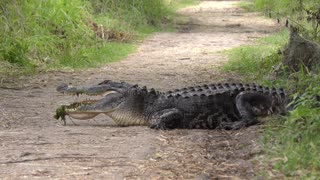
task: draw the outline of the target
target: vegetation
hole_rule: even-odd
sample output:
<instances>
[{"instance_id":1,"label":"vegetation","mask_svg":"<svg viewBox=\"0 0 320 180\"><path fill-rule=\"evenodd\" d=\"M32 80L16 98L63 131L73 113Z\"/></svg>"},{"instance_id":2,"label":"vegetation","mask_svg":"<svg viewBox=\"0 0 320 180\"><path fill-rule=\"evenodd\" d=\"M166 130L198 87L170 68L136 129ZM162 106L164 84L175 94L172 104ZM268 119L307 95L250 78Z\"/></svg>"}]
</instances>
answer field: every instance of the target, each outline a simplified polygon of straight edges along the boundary
<instances>
[{"instance_id":1,"label":"vegetation","mask_svg":"<svg viewBox=\"0 0 320 180\"><path fill-rule=\"evenodd\" d=\"M168 28L173 18L175 7L195 2L192 0L178 0L173 2L164 0L90 0L86 1L80 0L50 0L42 1L32 0L28 1L2 0L0 3L0 73L10 74L15 70L21 71L29 73L37 69L58 68L68 67L75 68L93 67L103 63L112 62L119 60L123 58L135 49L133 41L153 32Z\"/></svg>"},{"instance_id":2,"label":"vegetation","mask_svg":"<svg viewBox=\"0 0 320 180\"><path fill-rule=\"evenodd\" d=\"M278 87L282 87L286 89L290 95L291 101L289 106L293 109L287 117L280 117L269 123L267 126L263 140L267 154L266 161L274 165L274 168L279 170L289 177L295 177L313 179L317 179L320 175L320 93L320 78L319 71L309 72L302 69L295 73L287 71L286 67L280 67L283 57L281 52L288 41L289 34L287 29L271 36L260 39L256 42L259 45L239 47L226 52L231 60L225 66L223 70L237 72L243 75L249 81L255 81L261 84ZM316 42L319 41L318 37L311 36L319 33L318 27L320 18L311 20L303 18L299 18L301 12L308 17L308 13L296 10L302 5L304 9L311 8L313 12L320 12L319 2L315 0L285 0L281 1L273 0L255 0L253 4L241 4L242 8L244 6L272 13L277 18L288 18L293 25L298 26L302 35Z\"/></svg>"},{"instance_id":3,"label":"vegetation","mask_svg":"<svg viewBox=\"0 0 320 180\"><path fill-rule=\"evenodd\" d=\"M254 5L258 11L259 10L265 12L268 16L280 19L289 20L289 22L295 26L299 27L301 32L307 37L320 41L319 37L320 29L319 25L320 23L320 4L318 0L283 0L279 1L275 0L255 0Z\"/></svg>"}]
</instances>

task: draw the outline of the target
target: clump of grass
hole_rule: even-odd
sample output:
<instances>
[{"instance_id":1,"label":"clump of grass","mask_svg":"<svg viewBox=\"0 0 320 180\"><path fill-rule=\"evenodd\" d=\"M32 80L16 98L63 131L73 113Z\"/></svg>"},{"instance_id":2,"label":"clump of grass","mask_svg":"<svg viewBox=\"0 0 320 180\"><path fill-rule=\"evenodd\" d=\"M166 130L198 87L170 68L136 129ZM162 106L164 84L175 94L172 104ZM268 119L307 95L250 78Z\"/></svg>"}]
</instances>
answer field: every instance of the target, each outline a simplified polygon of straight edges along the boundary
<instances>
[{"instance_id":1,"label":"clump of grass","mask_svg":"<svg viewBox=\"0 0 320 180\"><path fill-rule=\"evenodd\" d=\"M240 7L248 12L253 12L257 10L257 9L253 2L251 1L242 1L240 2L239 3L238 1L237 6Z\"/></svg>"},{"instance_id":2,"label":"clump of grass","mask_svg":"<svg viewBox=\"0 0 320 180\"><path fill-rule=\"evenodd\" d=\"M134 0L136 1L128 0L90 0L91 4L93 8L93 12L97 18L97 21L102 24L106 24L108 27L122 30L140 34L144 35L144 32L140 32L140 30L145 29L161 29L166 23L170 22L170 18L173 16L173 12L170 6L166 5L163 0L151 0L153 1L145 0Z\"/></svg>"},{"instance_id":3,"label":"clump of grass","mask_svg":"<svg viewBox=\"0 0 320 180\"><path fill-rule=\"evenodd\" d=\"M107 42L109 43L104 43L99 47L92 47L84 49L82 49L78 52L77 53L65 54L65 56L60 60L58 64L52 65L55 67L62 67L79 68L96 67L99 65L118 61L124 58L135 50L135 46L132 44L128 43L112 42Z\"/></svg>"},{"instance_id":4,"label":"clump of grass","mask_svg":"<svg viewBox=\"0 0 320 180\"><path fill-rule=\"evenodd\" d=\"M319 155L320 151L320 140L319 142L320 134L320 107L319 100L317 100L317 96L319 96L320 88L316 83L320 81L320 76L318 75L308 76L304 75L304 80L307 79L311 85L302 93L297 93L293 96L297 98L292 102L294 109L285 120L271 123L270 127L266 129L264 137L265 150L271 163L273 163L275 168L282 171L286 176L291 177L309 178L314 179L320 175L320 159Z\"/></svg>"},{"instance_id":5,"label":"clump of grass","mask_svg":"<svg viewBox=\"0 0 320 180\"><path fill-rule=\"evenodd\" d=\"M280 62L280 58L279 49L286 44L289 36L287 29L282 31L272 36L262 38L257 41L257 45L250 45L242 46L223 52L228 55L229 59L228 63L224 65L223 69L226 71L236 72L243 75L249 80L264 79L268 78L266 75ZM259 71L256 70L259 69Z\"/></svg>"},{"instance_id":6,"label":"clump of grass","mask_svg":"<svg viewBox=\"0 0 320 180\"><path fill-rule=\"evenodd\" d=\"M304 36L314 40L320 42L319 36L320 30L319 25L319 19L320 11L319 13L320 4L318 0L280 0L282 1L276 0L255 0L254 5L255 9L263 12L270 17L281 19L289 20L290 25L296 26L299 30Z\"/></svg>"},{"instance_id":7,"label":"clump of grass","mask_svg":"<svg viewBox=\"0 0 320 180\"><path fill-rule=\"evenodd\" d=\"M267 155L268 162L274 165L274 168L279 170L289 177L309 178L314 179L320 175L320 148L320 94L320 75L316 73L302 71L295 73L286 72L285 68L280 70L281 73L277 74L276 77L272 77L274 69L282 60L282 56L278 51L288 42L288 32L285 30L268 37L262 38L257 41L257 45L240 47L224 52L229 56L230 60L224 67L224 71L230 71L239 73L249 81L253 81L261 84L270 86L283 87L290 93L289 96L292 100L289 106L294 108L286 117L269 122L264 135L263 141Z\"/></svg>"},{"instance_id":8,"label":"clump of grass","mask_svg":"<svg viewBox=\"0 0 320 180\"><path fill-rule=\"evenodd\" d=\"M87 21L91 16L88 10L83 5L84 2L80 0L69 1L63 0L49 0L47 1L1 1L0 6L2 11L0 21L0 36L2 40L0 44L0 61L6 61L17 66L27 68L32 66L36 67L42 64L49 64L53 62L59 62L65 53L75 53L79 52L85 43L91 46L94 44L94 33L87 24Z\"/></svg>"},{"instance_id":9,"label":"clump of grass","mask_svg":"<svg viewBox=\"0 0 320 180\"><path fill-rule=\"evenodd\" d=\"M134 44L127 41L134 39L141 38L153 32L162 30L169 26L174 15L174 9L172 5L177 5L183 2L192 2L189 0L179 0L180 3L166 3L162 0L91 0L87 1L79 0L54 0L38 1L34 0L26 1L13 1L5 0L0 2L0 62L5 63L9 63L10 67L19 69L29 72L44 68L61 68L65 67L80 68L93 67L104 63L118 61L126 56L134 50ZM7 72L3 66L1 72ZM112 38L103 38L101 37L112 36ZM110 42L111 39L119 42Z\"/></svg>"}]
</instances>

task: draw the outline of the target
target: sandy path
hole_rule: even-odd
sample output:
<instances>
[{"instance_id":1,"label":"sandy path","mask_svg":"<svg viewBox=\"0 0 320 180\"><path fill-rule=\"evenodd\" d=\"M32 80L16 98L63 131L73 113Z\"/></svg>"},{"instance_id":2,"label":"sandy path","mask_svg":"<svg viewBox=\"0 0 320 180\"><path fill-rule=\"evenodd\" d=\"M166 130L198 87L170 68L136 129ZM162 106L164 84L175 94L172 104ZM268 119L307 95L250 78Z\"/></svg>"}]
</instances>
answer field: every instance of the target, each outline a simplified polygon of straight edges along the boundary
<instances>
[{"instance_id":1,"label":"sandy path","mask_svg":"<svg viewBox=\"0 0 320 180\"><path fill-rule=\"evenodd\" d=\"M162 131L157 131L144 127L130 127L124 128L114 127L112 121L101 116L94 121L88 121L84 122L76 121L74 126L69 120L68 126L63 126L52 118L55 108L62 104L69 102L74 98L62 96L55 91L55 87L63 82L69 82L75 85L87 85L94 84L106 79L121 80L163 90L205 83L228 81L237 81L239 77L232 74L221 73L218 69L228 59L217 52L230 48L251 43L253 39L275 32L279 29L273 21L260 17L253 13L245 13L232 5L237 1L203 1L200 5L184 9L179 12L189 18L191 23L180 26L181 31L174 33L159 33L141 43L137 51L121 62L110 64L101 68L78 72L61 72L47 73L31 78L22 78L18 80L2 79L0 94L0 178L11 179L22 178L109 179L150 179L147 177L180 179L193 178L203 179L210 178L251 178L257 175L258 166L259 162L253 160L254 156L261 151L257 143L258 125L237 131L182 130Z\"/></svg>"}]
</instances>

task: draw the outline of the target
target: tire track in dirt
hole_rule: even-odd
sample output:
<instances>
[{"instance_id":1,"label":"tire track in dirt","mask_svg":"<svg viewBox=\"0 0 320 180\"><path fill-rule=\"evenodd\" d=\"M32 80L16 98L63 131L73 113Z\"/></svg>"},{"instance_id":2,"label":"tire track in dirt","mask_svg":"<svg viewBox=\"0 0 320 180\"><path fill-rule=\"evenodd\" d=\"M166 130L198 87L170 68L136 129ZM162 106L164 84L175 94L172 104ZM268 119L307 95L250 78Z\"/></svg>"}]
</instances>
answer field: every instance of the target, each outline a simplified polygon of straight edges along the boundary
<instances>
[{"instance_id":1,"label":"tire track in dirt","mask_svg":"<svg viewBox=\"0 0 320 180\"><path fill-rule=\"evenodd\" d=\"M19 178L30 178L121 179L125 178L129 179L170 178L174 179L247 178L255 177L260 164L252 158L261 151L257 143L258 125L237 131L182 130L164 131L155 131L145 127L114 127L112 121L103 116L99 116L95 121L75 121L76 125L69 121L67 126L62 126L52 118L54 110L60 105L75 100L71 97L66 97L55 92L55 87L63 82L69 82L75 85L91 85L106 79L121 80L163 90L199 84L216 82L231 81L235 82L241 78L236 75L219 72L219 68L227 59L219 51L246 44L252 43L253 39L275 32L279 29L273 21L261 17L254 13L246 13L232 5L237 1L203 1L201 4L181 10L180 13L189 19L189 23L179 25L181 32L158 33L142 42L137 51L121 62L110 64L98 69L72 72L50 72L41 74L37 76L17 79L3 79L1 84L7 88L0 88L0 157L0 178L14 179Z\"/></svg>"}]
</instances>

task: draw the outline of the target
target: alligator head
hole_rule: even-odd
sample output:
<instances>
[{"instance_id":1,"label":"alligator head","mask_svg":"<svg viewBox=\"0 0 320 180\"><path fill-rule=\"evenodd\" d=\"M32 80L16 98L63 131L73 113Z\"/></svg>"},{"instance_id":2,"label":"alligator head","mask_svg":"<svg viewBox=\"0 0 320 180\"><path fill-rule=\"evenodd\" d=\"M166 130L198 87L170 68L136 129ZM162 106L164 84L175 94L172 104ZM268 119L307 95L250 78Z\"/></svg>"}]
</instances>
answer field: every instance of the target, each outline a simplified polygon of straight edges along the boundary
<instances>
[{"instance_id":1,"label":"alligator head","mask_svg":"<svg viewBox=\"0 0 320 180\"><path fill-rule=\"evenodd\" d=\"M105 114L109 116L113 119L118 120L117 124L125 126L126 125L143 125L143 118L135 116L134 114L130 114L130 112L134 112L137 114L143 106L143 96L146 95L147 91L141 89L135 85L130 84L123 82L116 82L108 80L95 86L87 87L83 87L77 88L63 84L57 87L58 92L70 95L76 95L78 96L83 95L94 96L95 98L94 100L86 100L72 103L68 105L63 105L56 110L55 118L57 119L61 118L65 125L65 117L66 115L76 119L81 119L83 120L92 118L100 114ZM135 109L134 111L128 111L129 107L130 109ZM136 104L134 105L129 102L133 102ZM100 96L100 99L96 99ZM117 118L113 118L114 115Z\"/></svg>"}]
</instances>

